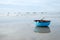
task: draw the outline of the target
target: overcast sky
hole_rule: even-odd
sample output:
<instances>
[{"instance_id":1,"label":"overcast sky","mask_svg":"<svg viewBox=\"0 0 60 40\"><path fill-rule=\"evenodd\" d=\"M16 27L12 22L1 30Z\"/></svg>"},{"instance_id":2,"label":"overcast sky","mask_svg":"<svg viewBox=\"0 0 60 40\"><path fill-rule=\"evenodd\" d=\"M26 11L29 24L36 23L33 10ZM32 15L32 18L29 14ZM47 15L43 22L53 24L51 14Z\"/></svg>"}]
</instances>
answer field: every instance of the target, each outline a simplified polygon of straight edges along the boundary
<instances>
[{"instance_id":1,"label":"overcast sky","mask_svg":"<svg viewBox=\"0 0 60 40\"><path fill-rule=\"evenodd\" d=\"M3 10L1 11L6 10L13 10L26 11L51 11L55 12L55 11L59 12L60 10L60 0L0 0L0 10Z\"/></svg>"}]
</instances>

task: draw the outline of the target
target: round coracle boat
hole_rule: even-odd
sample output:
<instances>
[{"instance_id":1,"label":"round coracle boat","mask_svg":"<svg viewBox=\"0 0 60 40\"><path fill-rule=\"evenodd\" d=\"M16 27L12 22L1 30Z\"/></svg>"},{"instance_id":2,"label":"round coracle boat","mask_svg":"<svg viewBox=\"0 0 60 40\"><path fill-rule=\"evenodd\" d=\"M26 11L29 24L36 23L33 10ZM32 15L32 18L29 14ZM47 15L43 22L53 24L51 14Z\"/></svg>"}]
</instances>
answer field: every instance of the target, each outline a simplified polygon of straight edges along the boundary
<instances>
[{"instance_id":1,"label":"round coracle boat","mask_svg":"<svg viewBox=\"0 0 60 40\"><path fill-rule=\"evenodd\" d=\"M50 22L50 20L33 20L35 21L35 25L41 27L45 26L49 26Z\"/></svg>"}]
</instances>

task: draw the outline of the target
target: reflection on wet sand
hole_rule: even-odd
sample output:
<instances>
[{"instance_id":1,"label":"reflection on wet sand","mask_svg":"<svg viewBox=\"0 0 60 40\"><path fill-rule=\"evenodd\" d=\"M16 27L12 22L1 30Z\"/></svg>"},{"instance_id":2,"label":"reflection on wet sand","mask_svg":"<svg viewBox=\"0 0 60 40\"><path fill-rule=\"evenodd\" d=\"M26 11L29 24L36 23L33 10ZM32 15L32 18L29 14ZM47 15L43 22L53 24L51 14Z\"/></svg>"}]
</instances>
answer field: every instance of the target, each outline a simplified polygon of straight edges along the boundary
<instances>
[{"instance_id":1,"label":"reflection on wet sand","mask_svg":"<svg viewBox=\"0 0 60 40\"><path fill-rule=\"evenodd\" d=\"M50 33L50 28L48 27L35 27L34 32L43 33Z\"/></svg>"}]
</instances>

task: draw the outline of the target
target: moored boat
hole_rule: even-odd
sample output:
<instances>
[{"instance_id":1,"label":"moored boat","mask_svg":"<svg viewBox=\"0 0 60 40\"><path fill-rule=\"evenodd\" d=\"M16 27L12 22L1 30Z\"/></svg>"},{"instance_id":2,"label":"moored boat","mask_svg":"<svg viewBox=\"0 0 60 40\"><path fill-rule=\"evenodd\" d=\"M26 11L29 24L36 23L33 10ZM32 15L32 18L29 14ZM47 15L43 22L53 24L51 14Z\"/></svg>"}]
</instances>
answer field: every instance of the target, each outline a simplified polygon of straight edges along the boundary
<instances>
[{"instance_id":1,"label":"moored boat","mask_svg":"<svg viewBox=\"0 0 60 40\"><path fill-rule=\"evenodd\" d=\"M49 26L49 25L51 21L49 20L33 20L35 21L35 25L40 27L44 27Z\"/></svg>"}]
</instances>

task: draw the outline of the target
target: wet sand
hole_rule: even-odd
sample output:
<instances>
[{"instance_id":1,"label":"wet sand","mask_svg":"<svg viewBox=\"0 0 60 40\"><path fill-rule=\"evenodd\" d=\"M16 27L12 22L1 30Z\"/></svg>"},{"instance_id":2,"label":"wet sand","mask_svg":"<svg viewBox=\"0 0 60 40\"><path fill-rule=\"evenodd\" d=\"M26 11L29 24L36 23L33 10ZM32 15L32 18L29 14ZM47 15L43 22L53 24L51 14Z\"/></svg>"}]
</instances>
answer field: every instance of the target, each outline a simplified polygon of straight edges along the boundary
<instances>
[{"instance_id":1,"label":"wet sand","mask_svg":"<svg viewBox=\"0 0 60 40\"><path fill-rule=\"evenodd\" d=\"M59 22L60 18L46 18L51 20L51 25L50 23L49 27L36 27L34 23L34 19L38 19L40 18L35 18L38 16L35 17L34 15L33 17L29 16L22 16L24 17L18 16L14 17L10 16L5 16L7 17L2 16L1 18L0 16L0 40L59 40L60 38L60 20ZM27 19L27 17L28 17L28 18Z\"/></svg>"}]
</instances>

